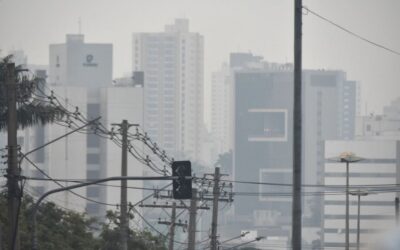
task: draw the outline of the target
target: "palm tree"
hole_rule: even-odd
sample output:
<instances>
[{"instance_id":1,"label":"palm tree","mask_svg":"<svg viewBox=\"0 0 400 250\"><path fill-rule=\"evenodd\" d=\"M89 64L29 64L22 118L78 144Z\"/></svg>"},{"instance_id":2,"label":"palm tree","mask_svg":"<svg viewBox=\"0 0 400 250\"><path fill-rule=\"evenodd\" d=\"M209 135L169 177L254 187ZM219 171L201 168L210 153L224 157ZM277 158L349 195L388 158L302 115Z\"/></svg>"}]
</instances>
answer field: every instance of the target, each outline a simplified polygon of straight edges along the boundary
<instances>
[{"instance_id":1,"label":"palm tree","mask_svg":"<svg viewBox=\"0 0 400 250\"><path fill-rule=\"evenodd\" d=\"M21 66L17 66L15 72L16 72L15 81L17 85L17 118L18 128L21 129L38 124L44 125L48 123L51 123L62 118L64 114L63 110L47 102L43 99L34 98L34 94L38 87L44 84L44 79L24 73ZM7 120L8 116L7 111L7 90L6 86L7 70L7 65L12 62L12 55L8 55L0 61L0 131L5 130L7 126Z\"/></svg>"}]
</instances>

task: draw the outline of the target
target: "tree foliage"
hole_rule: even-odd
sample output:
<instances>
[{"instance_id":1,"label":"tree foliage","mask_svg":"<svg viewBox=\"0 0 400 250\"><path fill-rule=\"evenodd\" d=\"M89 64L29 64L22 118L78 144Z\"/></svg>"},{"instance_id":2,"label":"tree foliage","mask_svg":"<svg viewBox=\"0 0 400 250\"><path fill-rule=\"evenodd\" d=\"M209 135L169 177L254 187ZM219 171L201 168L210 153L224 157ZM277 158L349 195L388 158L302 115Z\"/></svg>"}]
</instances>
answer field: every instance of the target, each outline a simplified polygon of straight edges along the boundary
<instances>
[{"instance_id":1,"label":"tree foliage","mask_svg":"<svg viewBox=\"0 0 400 250\"><path fill-rule=\"evenodd\" d=\"M37 226L39 249L44 250L52 250L56 249L63 250L116 250L120 249L119 238L119 218L117 213L108 210L106 217L106 222L101 224L100 232L94 229L94 225L98 224L96 220L89 218L86 214L69 211L57 207L54 203L47 202L41 204L37 216ZM153 235L148 231L138 231L130 230L129 234L128 249L135 250L165 250L165 238ZM33 202L32 198L28 196L24 196L21 205L19 220L19 233L21 249L31 249L32 232L31 223ZM8 242L5 236L8 229L7 208L7 202L6 195L3 191L0 195L0 249L9 249Z\"/></svg>"},{"instance_id":2,"label":"tree foliage","mask_svg":"<svg viewBox=\"0 0 400 250\"><path fill-rule=\"evenodd\" d=\"M41 204L37 217L37 227L39 247L42 250L61 249L65 250L82 249L99 249L99 243L89 228L94 221L83 214L71 211L67 211L59 208L54 203L48 202ZM21 249L31 249L32 230L31 226L33 201L31 197L25 196L22 200L19 217L19 233ZM6 193L0 194L0 225L2 232L8 232L7 205ZM5 238L6 233L3 233L1 241L2 245L2 249L9 249L8 242Z\"/></svg>"},{"instance_id":3,"label":"tree foliage","mask_svg":"<svg viewBox=\"0 0 400 250\"><path fill-rule=\"evenodd\" d=\"M133 231L131 228L128 233L128 249L143 250L166 250L165 244L166 240L164 236L154 236L150 232L146 230L142 231ZM103 227L100 235L101 247L102 250L107 250L122 249L119 243L120 232L119 227L120 223L120 219L118 213L112 211L108 211L106 217L106 223L103 224ZM129 212L129 218L133 220L133 214Z\"/></svg>"},{"instance_id":4,"label":"tree foliage","mask_svg":"<svg viewBox=\"0 0 400 250\"><path fill-rule=\"evenodd\" d=\"M17 66L15 69L15 74L17 109L17 120L18 128L23 128L35 125L36 124L43 124L51 123L58 119L60 119L64 116L64 112L60 109L47 103L44 99L33 98L34 93L40 85L44 85L44 79L39 78L22 70L21 66ZM7 126L8 114L7 99L7 79L9 74L8 70L8 66L12 61L12 54L3 58L0 62L0 131L5 129Z\"/></svg>"}]
</instances>

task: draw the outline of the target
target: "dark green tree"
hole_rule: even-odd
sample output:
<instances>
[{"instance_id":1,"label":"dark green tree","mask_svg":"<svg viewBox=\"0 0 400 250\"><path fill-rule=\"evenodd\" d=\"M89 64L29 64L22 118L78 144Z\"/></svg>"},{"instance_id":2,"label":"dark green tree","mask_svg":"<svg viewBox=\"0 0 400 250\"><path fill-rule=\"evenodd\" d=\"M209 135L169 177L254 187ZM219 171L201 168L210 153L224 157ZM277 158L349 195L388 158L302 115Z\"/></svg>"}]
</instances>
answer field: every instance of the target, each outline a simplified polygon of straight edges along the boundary
<instances>
[{"instance_id":1,"label":"dark green tree","mask_svg":"<svg viewBox=\"0 0 400 250\"><path fill-rule=\"evenodd\" d=\"M39 124L43 125L54 121L60 119L64 116L64 112L55 106L49 104L43 99L33 98L34 93L40 85L44 84L44 80L24 71L21 66L16 66L15 71L15 80L17 87L17 118L18 128L23 128ZM12 54L3 58L0 62L0 131L3 130L7 127L7 120L8 116L7 111L7 93L6 82L8 74L8 64L12 62Z\"/></svg>"},{"instance_id":2,"label":"dark green tree","mask_svg":"<svg viewBox=\"0 0 400 250\"><path fill-rule=\"evenodd\" d=\"M56 249L63 250L116 250L121 249L119 242L120 237L119 224L119 217L118 213L112 211L108 211L106 217L106 222L102 224L98 237L94 236L95 231L99 232L99 228L95 229L94 226L99 224L97 221L88 217L84 214L62 209L58 207L52 202L41 203L37 217L37 226L39 249L44 250L52 250ZM128 249L133 250L166 250L166 239L162 236L156 236L147 230L141 231L135 231L130 228L129 233ZM21 249L31 249L32 234L31 225L33 201L31 197L25 195L21 204L21 210L19 218L19 228ZM0 192L0 249L9 249L8 242L5 237L1 232L8 230L7 215L7 205L6 192ZM133 214L130 212L130 219L133 219Z\"/></svg>"},{"instance_id":3,"label":"dark green tree","mask_svg":"<svg viewBox=\"0 0 400 250\"><path fill-rule=\"evenodd\" d=\"M166 241L165 237L161 236L155 236L150 232L146 230L142 231L135 231L129 228L128 237L128 249L137 250L166 250ZM120 235L119 224L120 226L120 221L118 213L111 211L107 211L106 221L103 225L102 231L100 235L100 240L101 250L110 250L121 249L119 242ZM133 220L133 215L130 211L129 218Z\"/></svg>"},{"instance_id":4,"label":"dark green tree","mask_svg":"<svg viewBox=\"0 0 400 250\"><path fill-rule=\"evenodd\" d=\"M47 250L55 249L70 250L77 249L90 250L99 249L99 240L95 238L91 231L91 226L94 221L83 214L71 211L67 211L59 208L54 203L48 202L42 204L39 209L37 220L38 239L40 250ZM30 196L24 196L21 205L21 213L19 217L19 228L21 249L31 249L31 221L33 201ZM2 232L8 230L7 215L7 202L6 195L4 192L0 194L0 227ZM2 234L1 243L1 249L9 249L8 242Z\"/></svg>"}]
</instances>

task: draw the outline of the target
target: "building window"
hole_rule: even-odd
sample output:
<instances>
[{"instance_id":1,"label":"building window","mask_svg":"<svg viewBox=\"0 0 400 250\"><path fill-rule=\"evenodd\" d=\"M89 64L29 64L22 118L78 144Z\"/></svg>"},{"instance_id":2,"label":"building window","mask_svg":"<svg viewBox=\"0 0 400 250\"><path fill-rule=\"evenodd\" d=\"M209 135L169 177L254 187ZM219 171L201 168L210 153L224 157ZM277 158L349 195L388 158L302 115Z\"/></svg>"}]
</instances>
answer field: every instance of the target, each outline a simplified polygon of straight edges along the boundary
<instances>
[{"instance_id":1,"label":"building window","mask_svg":"<svg viewBox=\"0 0 400 250\"><path fill-rule=\"evenodd\" d=\"M87 196L92 197L99 197L100 193L99 187L87 187Z\"/></svg>"},{"instance_id":2,"label":"building window","mask_svg":"<svg viewBox=\"0 0 400 250\"><path fill-rule=\"evenodd\" d=\"M100 172L97 170L88 170L87 173L87 178L90 179L98 179L100 176Z\"/></svg>"},{"instance_id":3,"label":"building window","mask_svg":"<svg viewBox=\"0 0 400 250\"><path fill-rule=\"evenodd\" d=\"M249 134L248 141L287 141L287 110L281 109L249 109L248 111L251 115L249 126Z\"/></svg>"},{"instance_id":4,"label":"building window","mask_svg":"<svg viewBox=\"0 0 400 250\"><path fill-rule=\"evenodd\" d=\"M99 164L100 160L99 161L99 157L100 159L99 154L96 154L91 153L87 154L87 164Z\"/></svg>"}]
</instances>

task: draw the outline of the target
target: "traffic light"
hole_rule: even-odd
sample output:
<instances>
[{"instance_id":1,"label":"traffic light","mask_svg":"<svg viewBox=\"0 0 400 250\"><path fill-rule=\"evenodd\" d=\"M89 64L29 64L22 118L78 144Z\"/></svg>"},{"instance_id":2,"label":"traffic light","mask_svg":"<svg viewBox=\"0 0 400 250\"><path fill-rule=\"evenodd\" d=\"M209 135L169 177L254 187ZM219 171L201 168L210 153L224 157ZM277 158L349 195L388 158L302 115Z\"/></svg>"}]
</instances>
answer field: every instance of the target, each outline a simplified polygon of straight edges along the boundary
<instances>
[{"instance_id":1,"label":"traffic light","mask_svg":"<svg viewBox=\"0 0 400 250\"><path fill-rule=\"evenodd\" d=\"M185 177L191 177L191 162L189 161L174 161L172 164L172 176L175 177L179 177L178 179L174 180L173 181L173 198L176 199L191 199L192 197L192 179L190 178L186 179Z\"/></svg>"}]
</instances>

